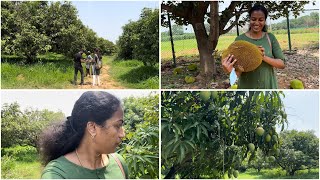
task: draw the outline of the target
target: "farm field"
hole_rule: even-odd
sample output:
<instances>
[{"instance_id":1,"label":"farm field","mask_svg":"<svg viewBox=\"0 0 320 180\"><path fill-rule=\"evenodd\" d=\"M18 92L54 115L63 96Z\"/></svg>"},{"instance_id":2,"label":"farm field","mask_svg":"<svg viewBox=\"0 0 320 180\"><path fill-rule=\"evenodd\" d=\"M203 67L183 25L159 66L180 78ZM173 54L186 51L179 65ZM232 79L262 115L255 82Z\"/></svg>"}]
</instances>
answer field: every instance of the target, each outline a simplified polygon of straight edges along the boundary
<instances>
[{"instance_id":1,"label":"farm field","mask_svg":"<svg viewBox=\"0 0 320 180\"><path fill-rule=\"evenodd\" d=\"M318 43L319 37L319 33L317 32L311 32L313 33L291 34L292 49L299 49L306 48L310 45L317 45ZM176 57L183 56L187 56L196 55L200 54L198 52L196 41L195 39L187 39L185 40L180 40L174 41L174 45L175 49ZM220 51L225 49L233 42L236 37L236 35L222 35L219 39L218 44L216 49ZM165 41L167 42L161 42L161 60L163 61L167 61L172 59L171 45L170 41ZM283 50L288 50L288 35L286 34L275 34L276 37L280 45Z\"/></svg>"}]
</instances>

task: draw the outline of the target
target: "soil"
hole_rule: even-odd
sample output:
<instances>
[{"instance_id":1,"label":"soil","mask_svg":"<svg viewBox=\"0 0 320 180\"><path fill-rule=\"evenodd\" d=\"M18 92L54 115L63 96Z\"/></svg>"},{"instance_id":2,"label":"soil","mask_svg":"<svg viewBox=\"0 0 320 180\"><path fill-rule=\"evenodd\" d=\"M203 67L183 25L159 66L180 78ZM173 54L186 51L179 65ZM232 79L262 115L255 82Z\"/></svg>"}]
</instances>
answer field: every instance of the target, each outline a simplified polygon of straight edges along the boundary
<instances>
[{"instance_id":1,"label":"soil","mask_svg":"<svg viewBox=\"0 0 320 180\"><path fill-rule=\"evenodd\" d=\"M173 74L174 68L171 61L162 63L161 70L161 75L162 89L226 89L230 87L228 76L223 72L220 60L216 60L216 68L217 72L213 80L207 83L199 78L199 70L195 71L188 71L187 66L192 63L199 65L199 56L195 57L178 57L176 61L177 63L177 67L183 68L183 72L180 74ZM290 89L290 81L294 79L298 79L302 81L304 85L305 89L319 89L319 48L304 48L306 49L292 51L292 53L284 52L287 58L287 60L285 69L276 69L278 84L280 89ZM194 83L188 84L184 81L185 76L191 76L196 77L196 81Z\"/></svg>"},{"instance_id":2,"label":"soil","mask_svg":"<svg viewBox=\"0 0 320 180\"><path fill-rule=\"evenodd\" d=\"M107 65L103 65L102 69L100 71L100 84L98 87L97 85L93 86L92 83L93 79L92 76L88 76L84 78L84 85L77 85L75 86L79 89L125 89L121 85L112 79L108 73L110 67ZM78 72L78 83L80 79L80 74ZM85 71L84 72L85 74Z\"/></svg>"}]
</instances>

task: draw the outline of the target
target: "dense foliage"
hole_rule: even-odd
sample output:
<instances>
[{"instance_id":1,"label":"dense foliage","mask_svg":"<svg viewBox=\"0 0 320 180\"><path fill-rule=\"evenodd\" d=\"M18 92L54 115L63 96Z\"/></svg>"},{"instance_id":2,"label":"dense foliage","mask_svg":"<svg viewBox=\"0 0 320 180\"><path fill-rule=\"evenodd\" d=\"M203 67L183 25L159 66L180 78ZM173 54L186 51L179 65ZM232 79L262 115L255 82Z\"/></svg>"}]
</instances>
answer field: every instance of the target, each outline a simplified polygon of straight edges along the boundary
<instances>
[{"instance_id":1,"label":"dense foliage","mask_svg":"<svg viewBox=\"0 0 320 180\"><path fill-rule=\"evenodd\" d=\"M120 59L137 59L141 61L146 65L153 65L158 63L159 53L159 10L157 9L143 8L142 12L138 21L132 21L127 24L123 27L123 32L118 41L117 40L117 44L119 48L118 57Z\"/></svg>"},{"instance_id":2,"label":"dense foliage","mask_svg":"<svg viewBox=\"0 0 320 180\"><path fill-rule=\"evenodd\" d=\"M159 128L158 124L159 114L159 95L150 95L147 97L136 98L132 97L125 99L124 103L125 109L125 127L127 134L125 139L121 146L120 151L126 160L128 164L130 173L130 178L147 178L149 179L158 178L159 166Z\"/></svg>"},{"instance_id":3,"label":"dense foliage","mask_svg":"<svg viewBox=\"0 0 320 180\"><path fill-rule=\"evenodd\" d=\"M161 131L162 149L161 153L162 165L162 173L165 178L175 178L177 174L181 178L221 178L228 172L229 177L236 176L243 160L247 158L251 161L256 157L258 148L262 151L263 156L270 157L276 154L280 146L277 133L275 130L275 125L282 125L282 130L287 122L286 115L281 97L285 95L281 92L256 92L252 91L248 92L243 91L211 92L171 92L167 91L162 93L161 112ZM275 138L265 140L270 135Z\"/></svg>"},{"instance_id":4,"label":"dense foliage","mask_svg":"<svg viewBox=\"0 0 320 180\"><path fill-rule=\"evenodd\" d=\"M16 54L26 57L29 62L33 61L38 53L49 52L61 53L67 56L71 57L82 48L92 51L96 47L100 48L104 54L109 55L115 52L115 45L111 42L102 38L99 38L93 30L83 25L83 24L77 16L77 11L70 1L58 1L54 2L42 1L3 1L1 4L1 44L2 54L11 55Z\"/></svg>"},{"instance_id":5,"label":"dense foliage","mask_svg":"<svg viewBox=\"0 0 320 180\"><path fill-rule=\"evenodd\" d=\"M316 136L313 131L299 132L295 130L287 131L281 133L280 135L282 143L281 144L281 149L279 158L277 158L277 162L279 166L286 170L289 175L294 175L296 171L305 169L318 168L319 166L319 140Z\"/></svg>"},{"instance_id":6,"label":"dense foliage","mask_svg":"<svg viewBox=\"0 0 320 180\"><path fill-rule=\"evenodd\" d=\"M11 104L3 104L1 111L1 147L4 148L12 147L20 145L20 146L27 145L31 146L36 147L37 143L37 138L42 129L52 122L62 120L64 119L64 114L61 112L55 112L47 110L39 110L27 109L23 111L17 103L13 103Z\"/></svg>"}]
</instances>

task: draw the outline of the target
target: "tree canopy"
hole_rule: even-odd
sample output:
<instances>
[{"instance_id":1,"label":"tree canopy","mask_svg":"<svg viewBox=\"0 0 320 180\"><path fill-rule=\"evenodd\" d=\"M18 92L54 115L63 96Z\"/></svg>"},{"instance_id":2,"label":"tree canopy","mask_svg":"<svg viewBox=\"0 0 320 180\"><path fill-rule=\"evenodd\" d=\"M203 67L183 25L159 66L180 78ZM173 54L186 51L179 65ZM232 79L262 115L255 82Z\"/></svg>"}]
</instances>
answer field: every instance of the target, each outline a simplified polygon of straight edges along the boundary
<instances>
[{"instance_id":1,"label":"tree canopy","mask_svg":"<svg viewBox=\"0 0 320 180\"><path fill-rule=\"evenodd\" d=\"M280 147L278 135L275 128L276 125L280 125L284 129L287 119L281 97L285 95L281 92L263 92L253 91L247 92L243 91L211 92L173 92L167 91L162 93L161 112L162 168L162 172L165 178L175 178L177 174L181 178L222 178L226 172L236 171L240 168L242 161L248 157L250 161L255 159L257 150L260 149L265 157L275 156L276 152ZM274 137L272 140L266 140L267 135Z\"/></svg>"},{"instance_id":2,"label":"tree canopy","mask_svg":"<svg viewBox=\"0 0 320 180\"><path fill-rule=\"evenodd\" d=\"M119 49L118 55L118 59L137 59L141 61L146 65L153 65L159 62L159 10L157 9L144 8L141 13L138 21L131 21L127 24L123 26L123 32L118 41L117 42Z\"/></svg>"},{"instance_id":3,"label":"tree canopy","mask_svg":"<svg viewBox=\"0 0 320 180\"><path fill-rule=\"evenodd\" d=\"M68 1L62 2L32 1L28 2L18 1L3 1L1 4L2 19L1 24L1 42L2 54L17 55L25 56L30 63L37 55L44 52L50 52L61 53L67 56L71 57L82 48L87 50L91 50L97 47L101 49L102 53L109 55L115 51L115 45L111 42L100 37L91 29L85 26L77 16L77 9Z\"/></svg>"}]
</instances>

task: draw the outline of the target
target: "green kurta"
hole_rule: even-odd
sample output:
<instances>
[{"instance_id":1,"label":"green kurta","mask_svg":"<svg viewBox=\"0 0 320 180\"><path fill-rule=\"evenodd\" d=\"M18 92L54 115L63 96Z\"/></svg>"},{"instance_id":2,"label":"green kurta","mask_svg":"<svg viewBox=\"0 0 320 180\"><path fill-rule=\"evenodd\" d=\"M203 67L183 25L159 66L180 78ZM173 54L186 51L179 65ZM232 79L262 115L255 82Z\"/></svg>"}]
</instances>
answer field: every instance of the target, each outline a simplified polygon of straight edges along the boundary
<instances>
[{"instance_id":1,"label":"green kurta","mask_svg":"<svg viewBox=\"0 0 320 180\"><path fill-rule=\"evenodd\" d=\"M239 78L238 83L238 89L277 89L278 85L276 75L272 66L263 61L262 61L261 65L256 69L253 71L247 72L243 72ZM258 46L263 46L265 50L265 55L269 57L277 59L281 59L285 62L285 57L276 38L273 34L269 33L268 34L272 45L272 49L271 51L270 45L266 36L265 34L261 39L252 39L248 37L244 34L241 35L236 38L235 41L240 40L244 40L249 42Z\"/></svg>"},{"instance_id":2,"label":"green kurta","mask_svg":"<svg viewBox=\"0 0 320 180\"><path fill-rule=\"evenodd\" d=\"M42 174L41 178L44 179L124 179L124 177L119 166L118 165L116 161L113 157L109 155L109 163L107 166L94 170L88 169L73 163L68 160L63 156L62 156L57 159L50 161L43 171ZM124 160L120 155L116 154L116 155L121 162L122 165L126 175L128 178L128 168L124 161Z\"/></svg>"}]
</instances>

